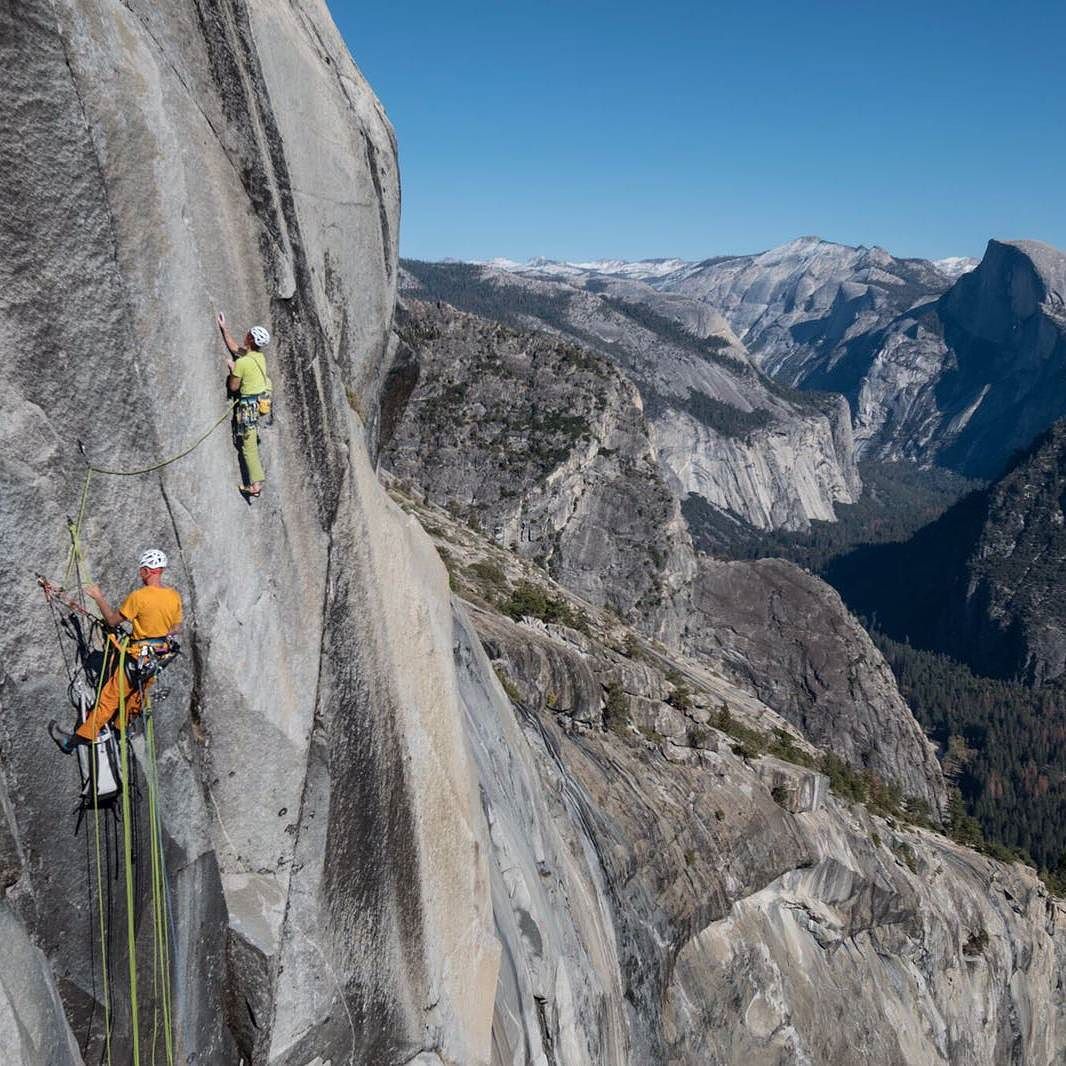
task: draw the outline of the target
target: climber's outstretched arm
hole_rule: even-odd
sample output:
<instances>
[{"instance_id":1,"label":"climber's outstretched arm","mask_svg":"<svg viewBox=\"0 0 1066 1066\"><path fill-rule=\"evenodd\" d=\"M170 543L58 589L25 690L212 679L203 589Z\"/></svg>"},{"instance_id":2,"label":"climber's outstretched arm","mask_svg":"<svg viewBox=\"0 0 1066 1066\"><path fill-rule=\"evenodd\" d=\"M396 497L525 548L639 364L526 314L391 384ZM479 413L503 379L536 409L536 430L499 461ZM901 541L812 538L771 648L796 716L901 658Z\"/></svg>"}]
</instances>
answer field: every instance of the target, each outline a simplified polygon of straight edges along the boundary
<instances>
[{"instance_id":1,"label":"climber's outstretched arm","mask_svg":"<svg viewBox=\"0 0 1066 1066\"><path fill-rule=\"evenodd\" d=\"M112 608L98 585L90 584L85 587L84 591L97 605L106 624L114 629L125 620L121 612Z\"/></svg>"},{"instance_id":2,"label":"climber's outstretched arm","mask_svg":"<svg viewBox=\"0 0 1066 1066\"><path fill-rule=\"evenodd\" d=\"M228 331L225 324L225 318L223 313L219 312L217 316L216 321L222 335L223 341L231 356L237 355L241 351L240 346ZM230 359L227 364L232 368L232 362Z\"/></svg>"}]
</instances>

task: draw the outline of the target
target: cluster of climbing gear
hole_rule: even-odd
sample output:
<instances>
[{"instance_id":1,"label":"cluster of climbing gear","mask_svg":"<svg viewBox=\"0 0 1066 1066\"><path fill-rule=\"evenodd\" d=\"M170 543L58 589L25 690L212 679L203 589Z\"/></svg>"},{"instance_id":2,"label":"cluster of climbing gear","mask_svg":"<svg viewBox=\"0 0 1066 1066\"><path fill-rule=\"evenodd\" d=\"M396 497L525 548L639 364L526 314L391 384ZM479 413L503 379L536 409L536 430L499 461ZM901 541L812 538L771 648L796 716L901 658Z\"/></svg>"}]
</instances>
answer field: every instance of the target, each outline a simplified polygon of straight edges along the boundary
<instances>
[{"instance_id":1,"label":"cluster of climbing gear","mask_svg":"<svg viewBox=\"0 0 1066 1066\"><path fill-rule=\"evenodd\" d=\"M240 397L235 400L233 423L234 444L239 447L241 440L246 432L259 429L263 425L269 426L273 424L272 398L268 392L246 397Z\"/></svg>"},{"instance_id":2,"label":"cluster of climbing gear","mask_svg":"<svg viewBox=\"0 0 1066 1066\"><path fill-rule=\"evenodd\" d=\"M68 697L76 713L77 725L85 721L98 700L102 685L114 667L111 643L105 626L81 604L70 598L63 588L38 575L38 579L51 613L68 679ZM92 745L79 745L77 749L78 765L81 776L80 800L75 834L79 830L86 811L94 808L109 809L119 792L118 745L115 730L106 725ZM67 656L67 639L74 642L74 656ZM56 731L50 727L49 731L56 740Z\"/></svg>"}]
</instances>

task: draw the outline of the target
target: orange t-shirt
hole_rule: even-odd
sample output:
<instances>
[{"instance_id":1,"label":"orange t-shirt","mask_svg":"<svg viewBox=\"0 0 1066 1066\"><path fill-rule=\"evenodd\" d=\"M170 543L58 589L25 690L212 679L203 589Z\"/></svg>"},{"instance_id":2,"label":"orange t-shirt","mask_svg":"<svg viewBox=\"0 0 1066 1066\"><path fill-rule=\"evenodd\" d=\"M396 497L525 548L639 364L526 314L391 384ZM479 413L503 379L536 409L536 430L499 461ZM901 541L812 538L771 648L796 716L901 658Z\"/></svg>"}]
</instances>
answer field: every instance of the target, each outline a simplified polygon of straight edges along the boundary
<instances>
[{"instance_id":1,"label":"orange t-shirt","mask_svg":"<svg viewBox=\"0 0 1066 1066\"><path fill-rule=\"evenodd\" d=\"M145 585L130 593L120 608L120 613L132 623L132 635L134 640L166 636L182 621L182 602L180 594L171 587Z\"/></svg>"}]
</instances>

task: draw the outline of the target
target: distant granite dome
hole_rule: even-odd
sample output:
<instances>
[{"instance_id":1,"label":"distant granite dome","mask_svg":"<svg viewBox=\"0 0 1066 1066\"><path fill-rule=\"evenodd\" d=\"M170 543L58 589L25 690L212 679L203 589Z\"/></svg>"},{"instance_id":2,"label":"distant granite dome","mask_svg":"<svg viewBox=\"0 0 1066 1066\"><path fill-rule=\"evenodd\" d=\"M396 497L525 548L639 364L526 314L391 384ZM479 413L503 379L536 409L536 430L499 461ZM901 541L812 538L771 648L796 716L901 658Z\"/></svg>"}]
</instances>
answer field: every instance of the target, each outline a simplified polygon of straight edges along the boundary
<instances>
[{"instance_id":1,"label":"distant granite dome","mask_svg":"<svg viewBox=\"0 0 1066 1066\"><path fill-rule=\"evenodd\" d=\"M991 240L979 267L961 276L942 297L904 315L850 348L845 360L860 357L865 374L856 400L855 431L863 455L886 459L906 459L945 466L971 477L990 478L1001 473L1010 459L1066 412L1066 255L1041 242Z\"/></svg>"}]
</instances>

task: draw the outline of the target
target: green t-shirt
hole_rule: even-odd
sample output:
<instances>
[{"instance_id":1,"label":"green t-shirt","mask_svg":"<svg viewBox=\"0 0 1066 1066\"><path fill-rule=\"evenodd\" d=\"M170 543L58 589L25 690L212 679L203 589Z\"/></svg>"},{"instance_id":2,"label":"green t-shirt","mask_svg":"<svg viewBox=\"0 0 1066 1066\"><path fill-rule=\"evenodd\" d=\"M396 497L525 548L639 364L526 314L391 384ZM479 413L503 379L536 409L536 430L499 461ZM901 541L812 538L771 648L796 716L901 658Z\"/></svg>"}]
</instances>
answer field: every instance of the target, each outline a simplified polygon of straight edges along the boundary
<instances>
[{"instance_id":1,"label":"green t-shirt","mask_svg":"<svg viewBox=\"0 0 1066 1066\"><path fill-rule=\"evenodd\" d=\"M266 370L265 358L262 352L253 349L248 351L235 360L232 375L240 379L239 395L243 397L257 395L262 392L271 390L272 386Z\"/></svg>"}]
</instances>

